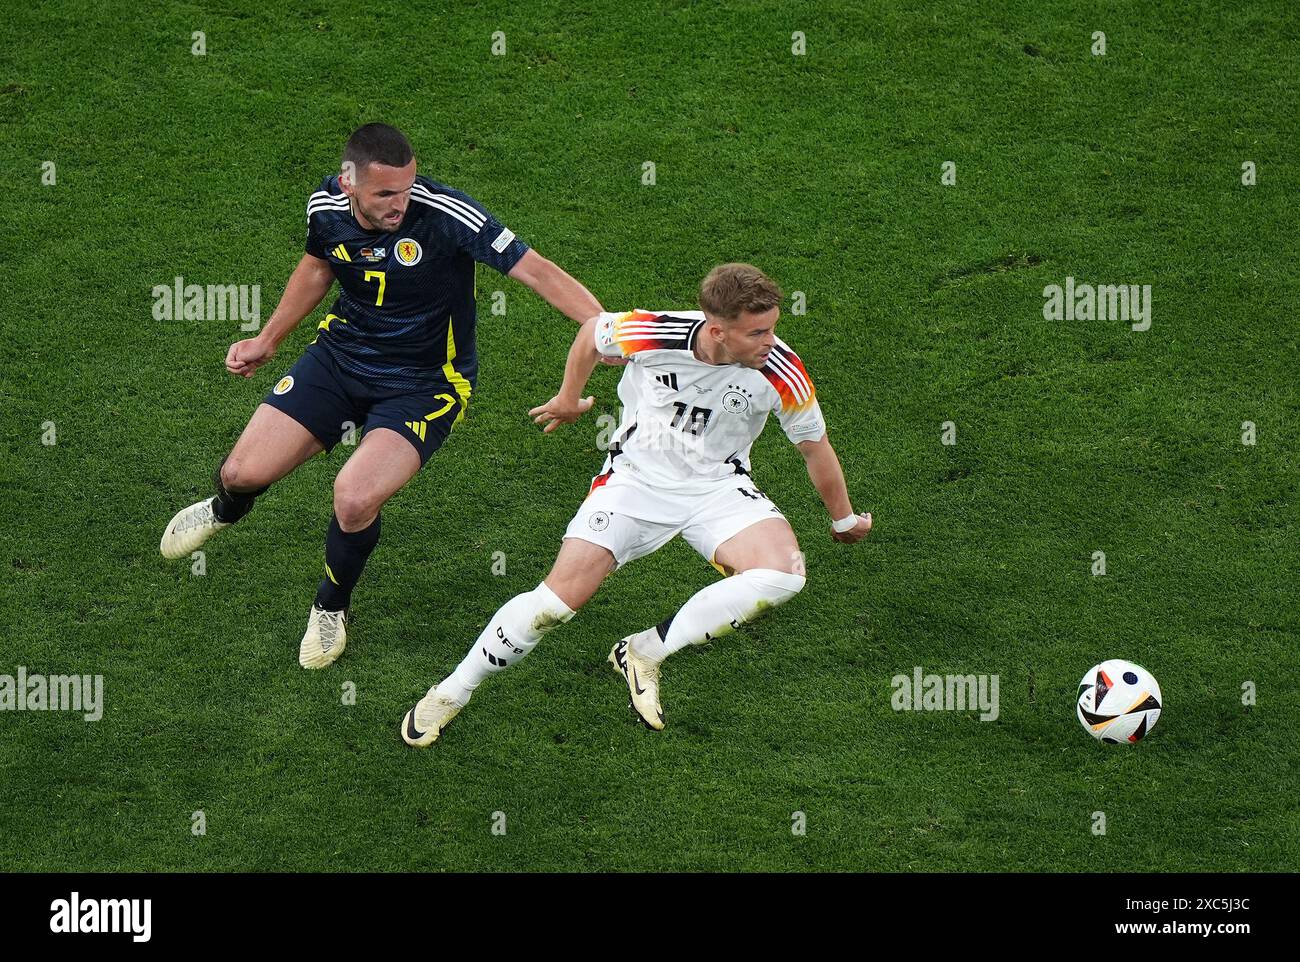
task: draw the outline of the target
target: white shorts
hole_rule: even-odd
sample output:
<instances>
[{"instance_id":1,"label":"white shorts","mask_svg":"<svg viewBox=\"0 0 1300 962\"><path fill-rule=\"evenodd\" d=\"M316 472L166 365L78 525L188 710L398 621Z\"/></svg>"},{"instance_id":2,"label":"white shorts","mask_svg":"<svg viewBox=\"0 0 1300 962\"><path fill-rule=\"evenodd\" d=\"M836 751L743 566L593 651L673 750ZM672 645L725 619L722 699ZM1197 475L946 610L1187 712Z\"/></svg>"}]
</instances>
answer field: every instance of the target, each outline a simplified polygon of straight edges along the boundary
<instances>
[{"instance_id":1,"label":"white shorts","mask_svg":"<svg viewBox=\"0 0 1300 962\"><path fill-rule=\"evenodd\" d=\"M593 479L593 487L568 526L564 538L577 538L609 549L618 566L655 552L679 533L701 555L712 564L719 545L759 521L785 517L747 474L719 482L714 489L701 494L685 495L649 488L627 472L616 471Z\"/></svg>"}]
</instances>

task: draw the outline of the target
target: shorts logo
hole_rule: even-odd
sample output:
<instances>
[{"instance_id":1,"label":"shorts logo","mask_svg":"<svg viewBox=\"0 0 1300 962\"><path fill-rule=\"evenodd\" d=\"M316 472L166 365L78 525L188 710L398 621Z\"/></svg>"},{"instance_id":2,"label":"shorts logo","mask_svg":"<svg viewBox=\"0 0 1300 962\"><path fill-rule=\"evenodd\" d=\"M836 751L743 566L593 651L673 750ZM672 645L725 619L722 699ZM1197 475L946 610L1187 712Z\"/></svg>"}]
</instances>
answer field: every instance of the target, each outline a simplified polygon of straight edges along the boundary
<instances>
[{"instance_id":1,"label":"shorts logo","mask_svg":"<svg viewBox=\"0 0 1300 962\"><path fill-rule=\"evenodd\" d=\"M422 250L418 242L410 238L403 238L397 242L395 250L397 261L406 266L413 266L419 263L422 257Z\"/></svg>"},{"instance_id":2,"label":"shorts logo","mask_svg":"<svg viewBox=\"0 0 1300 962\"><path fill-rule=\"evenodd\" d=\"M275 386L273 393L278 396L285 394L293 388L294 384L294 378L290 375L286 375Z\"/></svg>"},{"instance_id":3,"label":"shorts logo","mask_svg":"<svg viewBox=\"0 0 1300 962\"><path fill-rule=\"evenodd\" d=\"M604 530L609 526L610 520L609 515L603 511L598 511L589 518L589 525L591 529L598 532Z\"/></svg>"},{"instance_id":4,"label":"shorts logo","mask_svg":"<svg viewBox=\"0 0 1300 962\"><path fill-rule=\"evenodd\" d=\"M725 393L722 398L722 404L723 408L726 412L738 415L744 414L748 412L750 407L749 399L743 394L737 391L733 390Z\"/></svg>"}]
</instances>

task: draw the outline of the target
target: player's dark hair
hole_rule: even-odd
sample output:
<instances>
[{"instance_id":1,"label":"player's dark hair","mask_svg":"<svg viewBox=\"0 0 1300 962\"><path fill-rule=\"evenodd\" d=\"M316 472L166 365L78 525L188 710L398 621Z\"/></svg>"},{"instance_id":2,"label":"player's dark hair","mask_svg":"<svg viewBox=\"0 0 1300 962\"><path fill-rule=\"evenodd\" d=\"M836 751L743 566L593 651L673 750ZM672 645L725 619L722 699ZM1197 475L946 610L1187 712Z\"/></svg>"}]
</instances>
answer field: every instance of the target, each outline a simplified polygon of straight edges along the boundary
<instances>
[{"instance_id":1,"label":"player's dark hair","mask_svg":"<svg viewBox=\"0 0 1300 962\"><path fill-rule=\"evenodd\" d=\"M780 305L783 299L783 293L777 284L760 270L752 265L741 263L729 263L714 268L701 284L698 301L701 307L707 314L726 320L735 320L742 312L763 313Z\"/></svg>"},{"instance_id":2,"label":"player's dark hair","mask_svg":"<svg viewBox=\"0 0 1300 962\"><path fill-rule=\"evenodd\" d=\"M353 164L358 176L362 173L367 165L373 162L392 167L404 167L413 159L413 150L406 136L397 128L381 123L369 123L354 131L345 145L342 159L343 165Z\"/></svg>"}]
</instances>

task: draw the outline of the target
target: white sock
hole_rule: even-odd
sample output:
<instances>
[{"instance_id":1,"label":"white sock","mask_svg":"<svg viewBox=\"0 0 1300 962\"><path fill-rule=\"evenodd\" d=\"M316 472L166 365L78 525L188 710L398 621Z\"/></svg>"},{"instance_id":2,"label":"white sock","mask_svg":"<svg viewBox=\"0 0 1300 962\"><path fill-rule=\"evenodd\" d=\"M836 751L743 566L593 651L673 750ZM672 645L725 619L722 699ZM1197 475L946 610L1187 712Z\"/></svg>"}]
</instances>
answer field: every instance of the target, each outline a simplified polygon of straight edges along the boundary
<instances>
[{"instance_id":1,"label":"white sock","mask_svg":"<svg viewBox=\"0 0 1300 962\"><path fill-rule=\"evenodd\" d=\"M518 595L507 602L496 612L458 667L437 686L437 695L448 698L460 706L466 704L479 684L490 675L500 671L522 659L535 647L545 633L574 617L575 613L543 582L532 591Z\"/></svg>"},{"instance_id":2,"label":"white sock","mask_svg":"<svg viewBox=\"0 0 1300 962\"><path fill-rule=\"evenodd\" d=\"M768 609L791 599L804 587L806 577L771 569L750 569L708 586L695 594L669 619L635 637L631 643L638 654L654 662L659 662L669 655L691 644L701 644L725 634L752 620Z\"/></svg>"}]
</instances>

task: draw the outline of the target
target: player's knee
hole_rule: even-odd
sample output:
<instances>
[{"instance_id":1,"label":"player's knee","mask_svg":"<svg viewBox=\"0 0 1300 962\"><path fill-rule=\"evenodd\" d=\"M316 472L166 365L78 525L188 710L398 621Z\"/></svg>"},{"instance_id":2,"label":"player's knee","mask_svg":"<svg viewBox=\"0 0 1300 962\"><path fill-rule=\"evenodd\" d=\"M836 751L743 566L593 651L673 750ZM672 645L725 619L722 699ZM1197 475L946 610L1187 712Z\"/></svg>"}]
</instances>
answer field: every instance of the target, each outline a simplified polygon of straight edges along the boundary
<instances>
[{"instance_id":1,"label":"player's knee","mask_svg":"<svg viewBox=\"0 0 1300 962\"><path fill-rule=\"evenodd\" d=\"M225 459L219 469L218 473L221 486L226 491L232 494L261 494L269 485L269 481L248 466L245 460L233 454Z\"/></svg>"},{"instance_id":2,"label":"player's knee","mask_svg":"<svg viewBox=\"0 0 1300 962\"><path fill-rule=\"evenodd\" d=\"M747 570L741 574L757 591L762 599L773 605L783 604L796 596L806 584L806 578L803 574L775 569L754 568Z\"/></svg>"},{"instance_id":3,"label":"player's knee","mask_svg":"<svg viewBox=\"0 0 1300 962\"><path fill-rule=\"evenodd\" d=\"M231 456L225 459L219 468L220 485L228 491L237 490L240 473L240 463L235 457Z\"/></svg>"},{"instance_id":4,"label":"player's knee","mask_svg":"<svg viewBox=\"0 0 1300 962\"><path fill-rule=\"evenodd\" d=\"M806 576L804 556L795 542L783 548L769 564L764 566L769 569L801 578Z\"/></svg>"},{"instance_id":5,"label":"player's knee","mask_svg":"<svg viewBox=\"0 0 1300 962\"><path fill-rule=\"evenodd\" d=\"M599 584L593 585L586 580L568 579L557 577L552 572L542 583L553 595L572 611L577 612L594 596L595 591Z\"/></svg>"},{"instance_id":6,"label":"player's knee","mask_svg":"<svg viewBox=\"0 0 1300 962\"><path fill-rule=\"evenodd\" d=\"M358 484L354 483L336 481L334 492L334 512L340 526L345 531L353 531L364 527L377 513L381 505L371 493Z\"/></svg>"},{"instance_id":7,"label":"player's knee","mask_svg":"<svg viewBox=\"0 0 1300 962\"><path fill-rule=\"evenodd\" d=\"M580 605L571 607L566 600L543 581L529 595L534 613L532 617L532 629L540 633L544 633L573 619Z\"/></svg>"}]
</instances>

